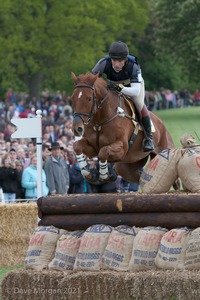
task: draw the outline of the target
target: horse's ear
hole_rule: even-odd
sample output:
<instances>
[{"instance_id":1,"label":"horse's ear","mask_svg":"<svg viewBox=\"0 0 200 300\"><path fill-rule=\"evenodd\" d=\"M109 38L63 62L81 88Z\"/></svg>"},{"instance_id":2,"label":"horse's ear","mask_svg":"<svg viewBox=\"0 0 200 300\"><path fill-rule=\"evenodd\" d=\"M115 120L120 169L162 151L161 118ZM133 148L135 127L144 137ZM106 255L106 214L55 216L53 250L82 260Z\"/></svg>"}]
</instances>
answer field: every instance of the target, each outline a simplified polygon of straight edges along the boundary
<instances>
[{"instance_id":1,"label":"horse's ear","mask_svg":"<svg viewBox=\"0 0 200 300\"><path fill-rule=\"evenodd\" d=\"M71 73L71 77L73 82L76 84L78 83L78 79L76 75L72 72Z\"/></svg>"},{"instance_id":2,"label":"horse's ear","mask_svg":"<svg viewBox=\"0 0 200 300\"><path fill-rule=\"evenodd\" d=\"M92 86L93 85L99 76L99 73L97 73L93 78L91 84L92 82Z\"/></svg>"}]
</instances>

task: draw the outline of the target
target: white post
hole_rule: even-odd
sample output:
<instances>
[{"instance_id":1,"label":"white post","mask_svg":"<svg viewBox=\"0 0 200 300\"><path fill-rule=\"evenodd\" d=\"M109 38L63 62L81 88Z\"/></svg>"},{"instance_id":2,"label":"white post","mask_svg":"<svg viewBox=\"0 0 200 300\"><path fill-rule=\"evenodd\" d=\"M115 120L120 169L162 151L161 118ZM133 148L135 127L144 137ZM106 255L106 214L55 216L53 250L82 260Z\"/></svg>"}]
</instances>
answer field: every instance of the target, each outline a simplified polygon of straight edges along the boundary
<instances>
[{"instance_id":1,"label":"white post","mask_svg":"<svg viewBox=\"0 0 200 300\"><path fill-rule=\"evenodd\" d=\"M37 137L36 141L37 153L37 172L38 176L37 185L37 198L42 197L43 193L42 188L42 170L43 166L42 157L42 112L41 110L37 110L36 112L36 116L37 118L41 118L41 137Z\"/></svg>"}]
</instances>

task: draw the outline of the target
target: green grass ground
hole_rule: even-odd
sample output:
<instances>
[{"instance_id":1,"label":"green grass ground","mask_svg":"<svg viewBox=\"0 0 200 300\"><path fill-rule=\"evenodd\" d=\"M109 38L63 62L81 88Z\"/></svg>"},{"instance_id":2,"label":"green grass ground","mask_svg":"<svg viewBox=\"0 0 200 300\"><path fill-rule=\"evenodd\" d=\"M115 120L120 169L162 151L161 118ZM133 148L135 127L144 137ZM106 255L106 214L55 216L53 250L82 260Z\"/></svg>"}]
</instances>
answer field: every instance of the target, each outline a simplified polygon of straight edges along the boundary
<instances>
[{"instance_id":1,"label":"green grass ground","mask_svg":"<svg viewBox=\"0 0 200 300\"><path fill-rule=\"evenodd\" d=\"M23 265L18 265L16 266L1 267L0 270L0 282L2 281L6 274L12 270L18 269L22 269L24 268Z\"/></svg>"},{"instance_id":2,"label":"green grass ground","mask_svg":"<svg viewBox=\"0 0 200 300\"><path fill-rule=\"evenodd\" d=\"M163 121L168 130L172 137L176 147L181 147L180 140L181 136L185 133L189 133L193 135L196 139L197 143L200 143L200 106L196 106L198 107L182 108L164 110L156 111L155 110L154 114L158 115Z\"/></svg>"}]
</instances>

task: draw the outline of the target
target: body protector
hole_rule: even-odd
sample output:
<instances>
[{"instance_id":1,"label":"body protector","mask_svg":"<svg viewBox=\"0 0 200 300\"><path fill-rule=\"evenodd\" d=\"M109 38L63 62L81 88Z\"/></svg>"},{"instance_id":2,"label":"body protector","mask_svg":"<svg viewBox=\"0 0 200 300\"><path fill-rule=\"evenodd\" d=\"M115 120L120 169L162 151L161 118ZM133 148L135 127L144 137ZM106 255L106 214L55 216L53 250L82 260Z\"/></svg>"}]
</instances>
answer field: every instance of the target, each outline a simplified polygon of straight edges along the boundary
<instances>
[{"instance_id":1,"label":"body protector","mask_svg":"<svg viewBox=\"0 0 200 300\"><path fill-rule=\"evenodd\" d=\"M113 69L111 59L109 55L108 55L103 58L99 60L92 70L92 73L95 74L99 73L99 77L105 75L107 79L124 85L124 87L121 91L123 94L128 96L133 97L133 100L138 110L141 111L144 105L144 98L145 94L144 81L142 77L140 65L137 62L137 57L130 55L127 56L127 61L126 61L124 66L120 72L117 72Z\"/></svg>"}]
</instances>

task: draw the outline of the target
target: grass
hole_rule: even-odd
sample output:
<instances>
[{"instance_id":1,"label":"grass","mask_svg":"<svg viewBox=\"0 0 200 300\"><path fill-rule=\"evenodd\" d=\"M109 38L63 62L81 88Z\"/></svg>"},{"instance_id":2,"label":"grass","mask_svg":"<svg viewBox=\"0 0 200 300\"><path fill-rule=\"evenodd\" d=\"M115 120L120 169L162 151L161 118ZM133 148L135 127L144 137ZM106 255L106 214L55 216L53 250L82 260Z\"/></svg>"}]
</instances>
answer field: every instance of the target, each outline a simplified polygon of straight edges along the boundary
<instances>
[{"instance_id":1,"label":"grass","mask_svg":"<svg viewBox=\"0 0 200 300\"><path fill-rule=\"evenodd\" d=\"M181 108L164 110L156 111L154 112L158 117L162 119L166 127L171 135L176 147L181 147L180 140L181 136L185 133L188 133L193 135L198 143L200 144L200 140L199 142L200 136L200 106L196 106L198 107Z\"/></svg>"},{"instance_id":2,"label":"grass","mask_svg":"<svg viewBox=\"0 0 200 300\"><path fill-rule=\"evenodd\" d=\"M13 266L1 267L0 270L0 284L1 282L7 273L13 270L19 269L23 269L25 267L22 265L16 265L18 266Z\"/></svg>"}]
</instances>

